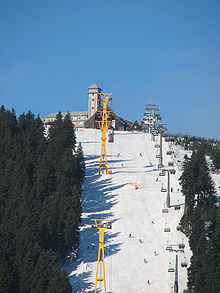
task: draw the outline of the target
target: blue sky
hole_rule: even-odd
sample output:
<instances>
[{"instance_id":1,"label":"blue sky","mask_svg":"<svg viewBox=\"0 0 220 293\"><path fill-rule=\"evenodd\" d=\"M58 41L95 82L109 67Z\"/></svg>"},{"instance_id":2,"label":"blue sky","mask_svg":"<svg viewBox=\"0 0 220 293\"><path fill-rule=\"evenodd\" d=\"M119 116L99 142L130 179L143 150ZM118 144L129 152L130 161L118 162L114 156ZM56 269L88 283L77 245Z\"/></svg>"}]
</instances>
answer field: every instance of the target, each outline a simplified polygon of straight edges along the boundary
<instances>
[{"instance_id":1,"label":"blue sky","mask_svg":"<svg viewBox=\"0 0 220 293\"><path fill-rule=\"evenodd\" d=\"M42 117L52 112L63 111L86 111L88 107L88 98L86 93L90 84L97 83L106 92L112 92L112 108L116 114L131 121L142 120L145 104L158 104L164 121L167 125L169 132L182 133L220 139L220 0L214 0L67 0L0 0L0 104L4 104L7 109L14 107L17 115L30 110Z\"/></svg>"}]
</instances>

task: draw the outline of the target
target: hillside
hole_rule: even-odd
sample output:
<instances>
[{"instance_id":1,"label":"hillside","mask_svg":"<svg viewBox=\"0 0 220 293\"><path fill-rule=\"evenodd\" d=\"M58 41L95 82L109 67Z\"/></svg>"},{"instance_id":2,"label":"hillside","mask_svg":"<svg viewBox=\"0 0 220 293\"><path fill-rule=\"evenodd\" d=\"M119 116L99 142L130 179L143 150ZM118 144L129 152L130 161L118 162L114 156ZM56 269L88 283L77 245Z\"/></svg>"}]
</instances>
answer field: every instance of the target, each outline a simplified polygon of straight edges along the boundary
<instances>
[{"instance_id":1,"label":"hillside","mask_svg":"<svg viewBox=\"0 0 220 293\"><path fill-rule=\"evenodd\" d=\"M143 292L162 293L171 292L174 284L175 273L168 272L168 268L175 268L175 251L170 252L165 248L169 245L178 245L172 248L177 251L179 242L185 244L184 252L178 252L179 266L178 265L179 293L186 289L187 269L180 266L182 260L186 259L188 265L191 254L187 239L182 232L178 232L176 228L183 213L184 205L184 198L181 193L178 180L181 174L181 163L185 152L180 149L175 149L175 156L168 156L165 151L169 150L168 142L163 142L164 165L168 166L168 161L173 161L176 174L171 176L171 186L174 190L171 194L171 207L168 214L163 214L162 210L165 206L166 192L161 192L161 187L167 187L167 176L159 176L160 171L157 170L158 160L156 156L157 150L154 146L155 142L151 141L151 135L144 133L115 132L115 143L107 143L108 167L113 173L112 175L106 174L99 176L98 172L101 136L99 130L85 129L76 133L78 142L82 143L86 161L86 178L82 200L83 204L82 221L80 225L80 245L76 259L70 257L65 267L68 273L74 292L94 292L94 288L98 249L98 232L91 228L91 218L105 218L112 219L112 229L105 232L105 256L107 287L107 292L118 292L122 293L133 292ZM180 204L181 209L176 211L173 205ZM172 232L164 232L164 228L170 228ZM140 187L135 191L134 184ZM151 285L146 284L148 279Z\"/></svg>"}]
</instances>

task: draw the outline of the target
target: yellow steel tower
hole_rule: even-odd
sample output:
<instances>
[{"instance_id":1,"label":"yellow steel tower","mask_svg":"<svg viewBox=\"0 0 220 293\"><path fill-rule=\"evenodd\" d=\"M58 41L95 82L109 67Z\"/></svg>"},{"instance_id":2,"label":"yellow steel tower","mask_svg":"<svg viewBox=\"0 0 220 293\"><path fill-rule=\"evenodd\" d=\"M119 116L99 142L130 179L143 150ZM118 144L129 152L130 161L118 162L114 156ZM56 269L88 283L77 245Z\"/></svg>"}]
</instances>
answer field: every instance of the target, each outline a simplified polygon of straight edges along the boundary
<instances>
[{"instance_id":1,"label":"yellow steel tower","mask_svg":"<svg viewBox=\"0 0 220 293\"><path fill-rule=\"evenodd\" d=\"M101 173L101 168L105 168L107 175L107 162L106 143L106 135L108 131L111 121L108 120L110 112L111 111L107 111L107 102L112 100L111 95L111 93L99 93L99 99L103 102L102 109L101 111L100 109L100 114L102 118L102 120L101 121L97 121L99 124L99 128L101 129L102 137L102 142L100 159L99 172L99 176Z\"/></svg>"},{"instance_id":2,"label":"yellow steel tower","mask_svg":"<svg viewBox=\"0 0 220 293\"><path fill-rule=\"evenodd\" d=\"M103 281L104 283L104 285L105 293L107 292L106 289L106 280L105 273L104 254L104 231L107 229L111 229L111 226L107 224L112 220L104 219L90 219L95 222L95 225L92 225L92 228L100 230L99 231L99 247L98 254L97 269L96 274L95 289L95 293L97 292L97 281ZM103 277L101 276L99 276L99 265L100 261L102 262L103 270Z\"/></svg>"}]
</instances>

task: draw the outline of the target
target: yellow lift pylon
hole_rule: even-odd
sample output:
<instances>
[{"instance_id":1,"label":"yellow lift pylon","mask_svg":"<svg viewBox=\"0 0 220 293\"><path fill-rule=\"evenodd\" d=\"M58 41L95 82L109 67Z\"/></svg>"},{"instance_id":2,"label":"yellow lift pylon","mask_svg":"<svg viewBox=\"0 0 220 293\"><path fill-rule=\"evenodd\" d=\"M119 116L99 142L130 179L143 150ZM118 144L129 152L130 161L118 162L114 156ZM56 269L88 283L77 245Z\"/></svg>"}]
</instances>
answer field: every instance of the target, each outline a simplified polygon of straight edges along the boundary
<instances>
[{"instance_id":1,"label":"yellow lift pylon","mask_svg":"<svg viewBox=\"0 0 220 293\"><path fill-rule=\"evenodd\" d=\"M106 277L105 272L104 253L104 231L107 229L111 229L111 225L108 225L109 222L113 220L105 219L90 219L95 222L95 225L92 225L92 228L100 230L99 231L99 247L98 254L97 269L96 274L95 289L95 293L96 293L97 289L97 282L99 281L103 281L104 283L104 285L105 293L107 292L106 289ZM103 270L103 277L101 276L99 276L99 265L100 261L102 262Z\"/></svg>"},{"instance_id":2,"label":"yellow lift pylon","mask_svg":"<svg viewBox=\"0 0 220 293\"><path fill-rule=\"evenodd\" d=\"M108 120L110 116L110 111L107 110L107 102L112 100L111 95L113 94L109 93L99 93L99 97L98 99L102 101L103 105L102 110L100 110L100 115L102 119L101 121L97 121L102 134L102 142L100 159L99 172L99 176L101 173L101 169L104 168L105 168L107 175L107 162L106 143L106 135L109 129L111 123L112 122Z\"/></svg>"}]
</instances>

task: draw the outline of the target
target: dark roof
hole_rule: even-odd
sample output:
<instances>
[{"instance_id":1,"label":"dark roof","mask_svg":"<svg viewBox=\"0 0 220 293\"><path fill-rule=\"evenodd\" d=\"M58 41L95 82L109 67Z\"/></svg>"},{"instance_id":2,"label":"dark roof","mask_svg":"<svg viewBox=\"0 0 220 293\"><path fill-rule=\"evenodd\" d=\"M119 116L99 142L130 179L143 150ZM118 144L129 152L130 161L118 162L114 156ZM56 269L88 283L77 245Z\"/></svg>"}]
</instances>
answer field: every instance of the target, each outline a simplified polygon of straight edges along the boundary
<instances>
[{"instance_id":1,"label":"dark roof","mask_svg":"<svg viewBox=\"0 0 220 293\"><path fill-rule=\"evenodd\" d=\"M89 87L87 88L90 89L100 89L101 91L101 88L95 83Z\"/></svg>"},{"instance_id":2,"label":"dark roof","mask_svg":"<svg viewBox=\"0 0 220 293\"><path fill-rule=\"evenodd\" d=\"M110 111L110 120L115 120L116 127L116 130L122 127L122 128L126 129L130 127L129 126L124 119L121 118L116 115L109 106L107 106L107 110ZM84 124L86 128L96 128L98 125L99 124L95 121L100 120L101 122L100 114L99 116L99 111L102 110L103 107L102 107L96 111Z\"/></svg>"},{"instance_id":3,"label":"dark roof","mask_svg":"<svg viewBox=\"0 0 220 293\"><path fill-rule=\"evenodd\" d=\"M137 121L137 119L131 126L129 129L129 131L133 130L137 131L141 130L141 127Z\"/></svg>"}]
</instances>

